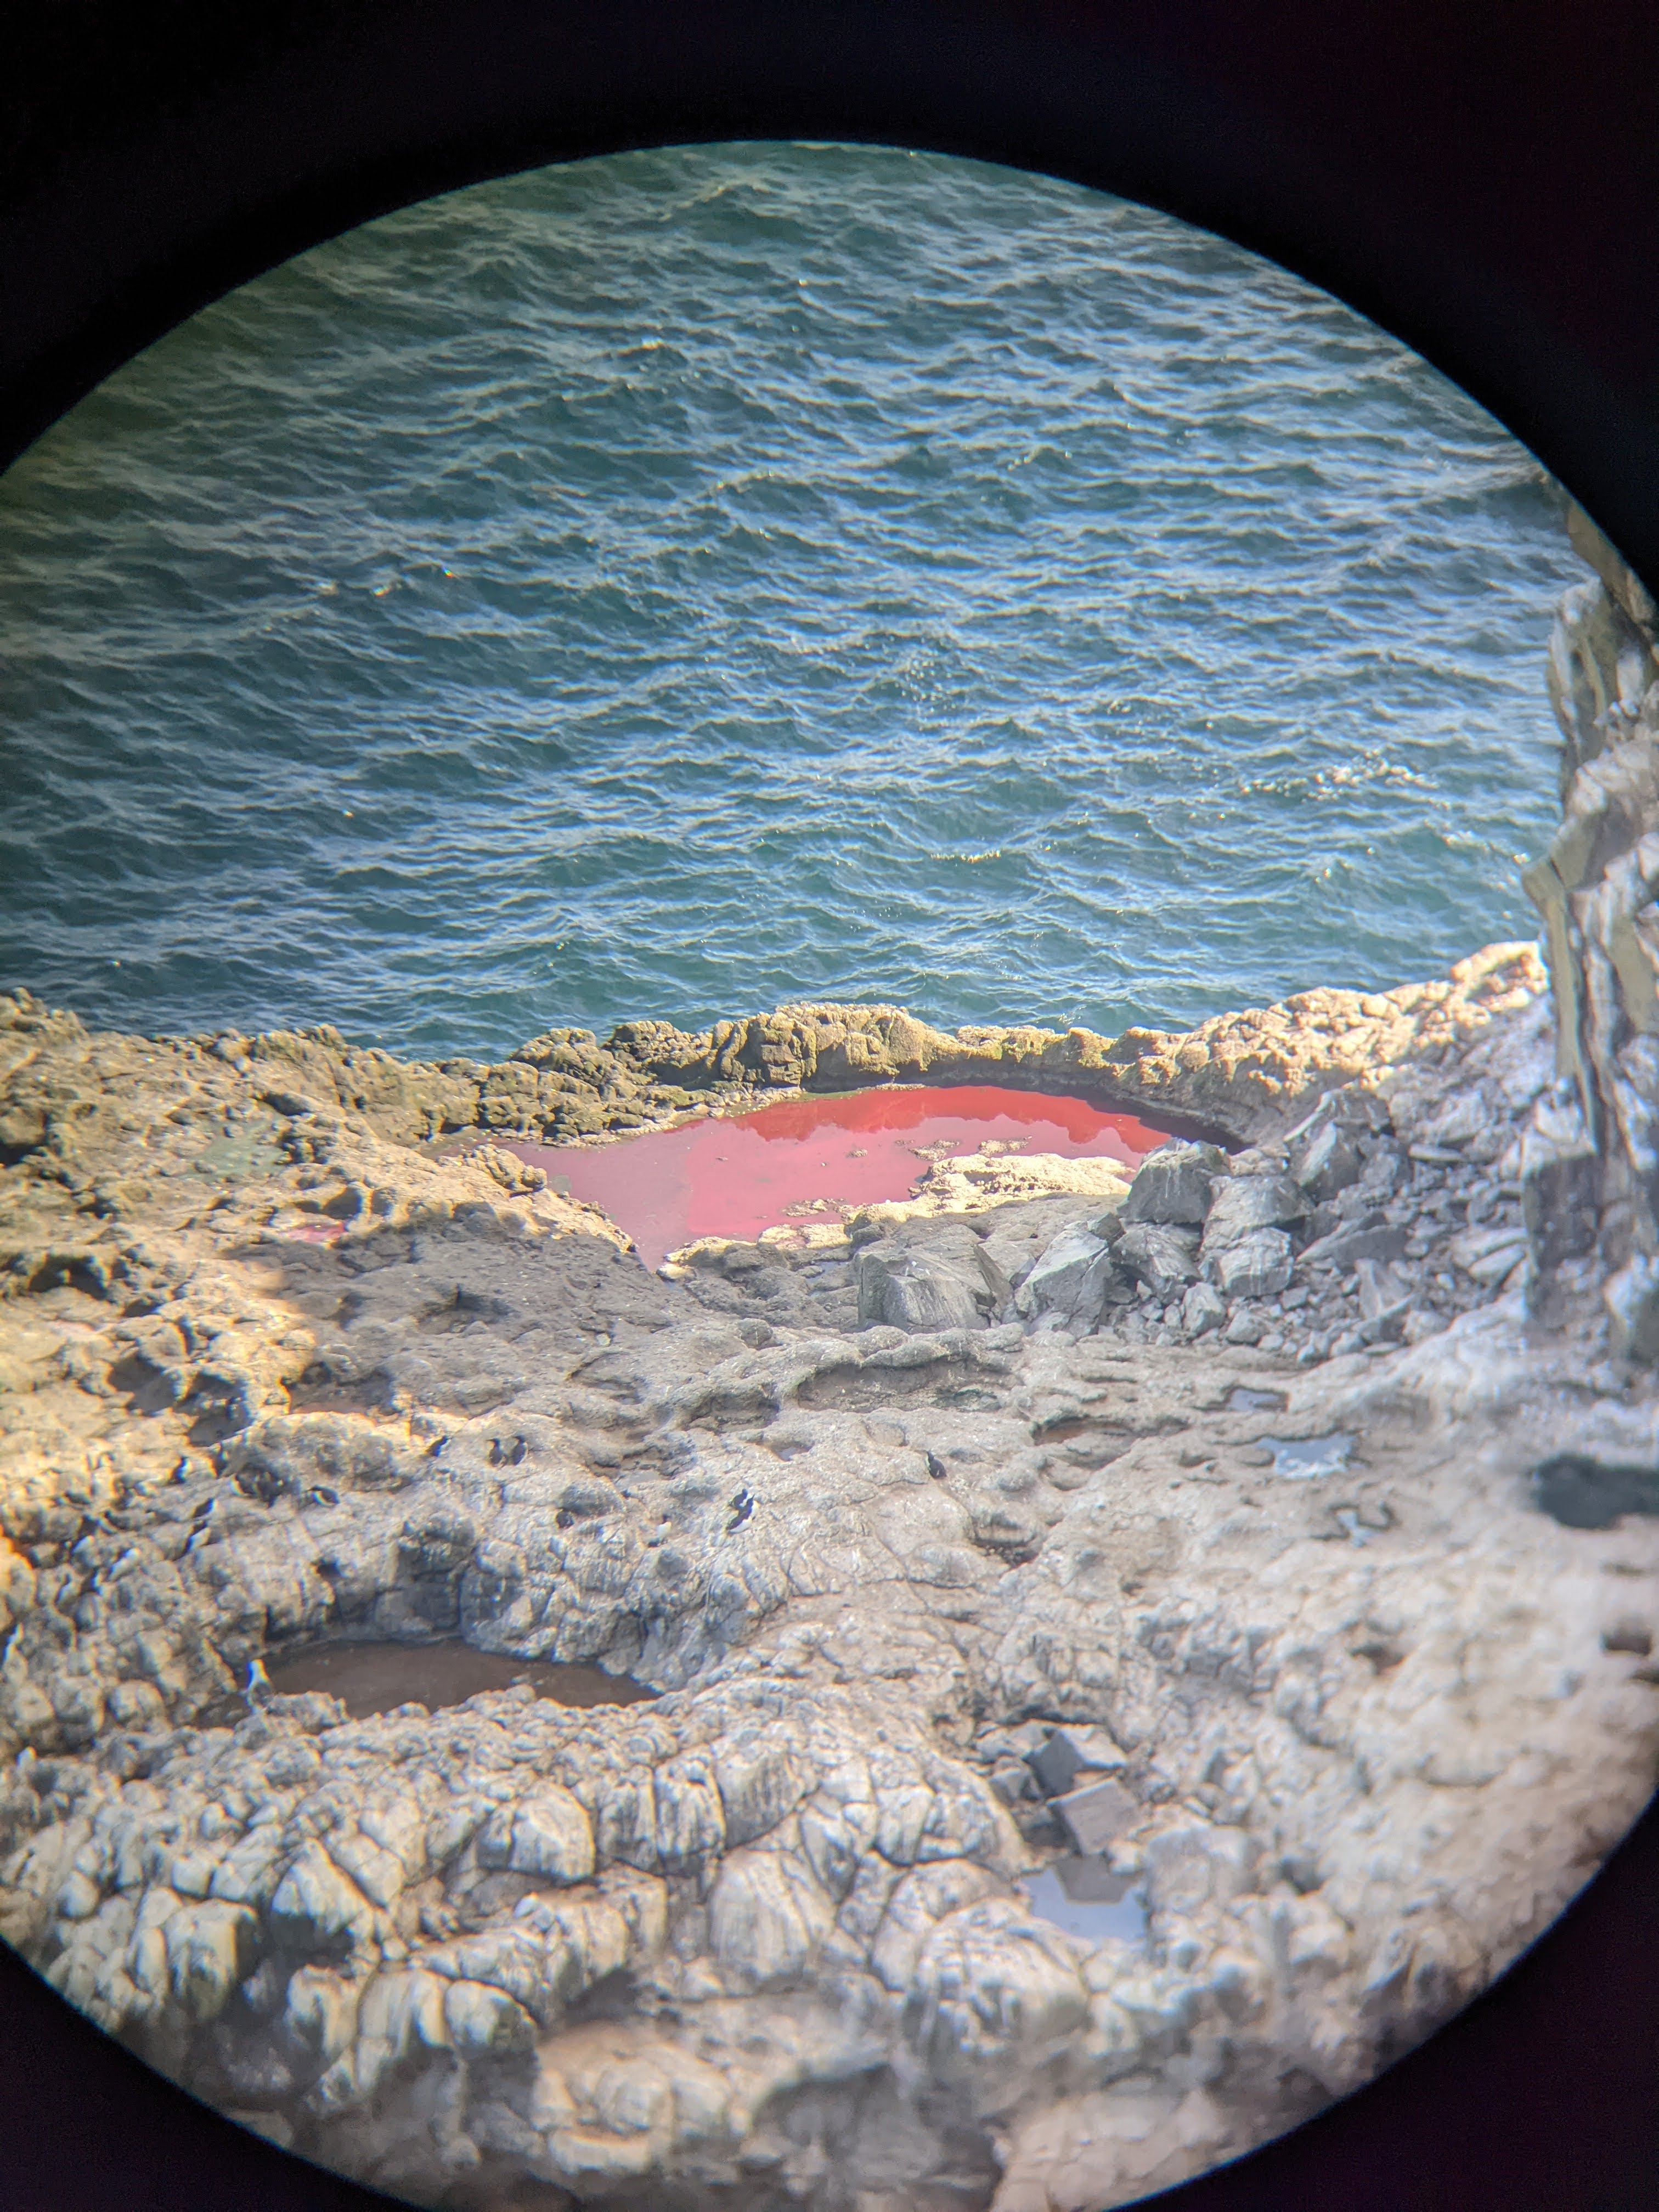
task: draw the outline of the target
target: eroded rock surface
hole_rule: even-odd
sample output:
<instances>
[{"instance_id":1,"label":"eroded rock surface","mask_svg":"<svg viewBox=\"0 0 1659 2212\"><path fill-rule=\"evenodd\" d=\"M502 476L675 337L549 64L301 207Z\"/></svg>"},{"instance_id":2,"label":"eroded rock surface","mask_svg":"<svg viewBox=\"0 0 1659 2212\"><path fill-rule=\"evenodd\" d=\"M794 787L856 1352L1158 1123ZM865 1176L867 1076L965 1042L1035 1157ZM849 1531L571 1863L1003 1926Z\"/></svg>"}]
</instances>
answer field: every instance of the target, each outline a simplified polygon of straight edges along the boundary
<instances>
[{"instance_id":1,"label":"eroded rock surface","mask_svg":"<svg viewBox=\"0 0 1659 2212\"><path fill-rule=\"evenodd\" d=\"M1659 1360L1659 616L1650 592L1588 518L1574 507L1568 520L1573 544L1595 574L1563 596L1551 639L1548 680L1561 732L1562 823L1548 849L1522 878L1541 915L1555 1006L1559 1092L1540 1103L1528 1127L1525 1163L1528 1221L1539 1267L1532 1293L1534 1311L1551 1310L1555 1262L1597 1256L1615 1349L1649 1366Z\"/></svg>"},{"instance_id":2,"label":"eroded rock surface","mask_svg":"<svg viewBox=\"0 0 1659 2212\"><path fill-rule=\"evenodd\" d=\"M1431 983L1368 998L1328 992L1170 1039L937 1033L884 1010L795 1010L690 1040L660 1027L545 1038L501 1067L411 1068L329 1036L155 1042L97 1035L23 997L3 1002L4 1303L0 1308L0 1929L75 2002L194 2090L322 2161L428 2204L1096 2212L1239 2152L1357 2083L1468 2001L1578 1889L1649 1796L1658 1738L1659 1527L1638 1476L1659 1455L1653 1386L1609 1350L1595 1247L1540 1249L1526 1148L1561 1093L1536 956L1506 945ZM1102 1168L1036 1191L1006 1161L932 1170L908 1204L688 1251L653 1275L604 1218L562 1199L491 1139L599 1135L799 1081L983 1079L989 1069L1197 1121L1232 1146L1171 1146L1127 1190ZM573 1710L517 1689L352 1722L333 1698L268 1696L254 1667L321 1641L459 1638L486 1650L593 1663L651 1685L654 1702ZM1024 1885L1083 1850L1145 1894L1146 1937L1077 1938L1036 1911Z\"/></svg>"}]
</instances>

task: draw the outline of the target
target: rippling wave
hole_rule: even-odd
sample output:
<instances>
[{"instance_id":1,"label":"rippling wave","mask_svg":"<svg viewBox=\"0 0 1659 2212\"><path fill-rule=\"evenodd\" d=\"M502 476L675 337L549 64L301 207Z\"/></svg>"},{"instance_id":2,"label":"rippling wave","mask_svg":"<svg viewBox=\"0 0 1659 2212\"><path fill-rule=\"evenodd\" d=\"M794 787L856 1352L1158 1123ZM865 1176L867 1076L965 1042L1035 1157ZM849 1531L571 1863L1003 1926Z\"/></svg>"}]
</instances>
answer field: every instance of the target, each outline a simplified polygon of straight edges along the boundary
<instances>
[{"instance_id":1,"label":"rippling wave","mask_svg":"<svg viewBox=\"0 0 1659 2212\"><path fill-rule=\"evenodd\" d=\"M0 969L101 1022L176 1030L331 1021L355 1037L423 1052L497 1052L551 1024L663 1015L689 1024L799 997L897 1000L938 1022L1185 1023L1320 982L1386 986L1534 925L1516 865L1549 834L1554 738L1541 678L1550 604L1575 573L1553 483L1509 434L1425 363L1335 301L1246 253L1156 213L1049 179L939 155L769 144L647 151L540 171L405 210L307 253L215 305L125 368L0 478Z\"/></svg>"}]
</instances>

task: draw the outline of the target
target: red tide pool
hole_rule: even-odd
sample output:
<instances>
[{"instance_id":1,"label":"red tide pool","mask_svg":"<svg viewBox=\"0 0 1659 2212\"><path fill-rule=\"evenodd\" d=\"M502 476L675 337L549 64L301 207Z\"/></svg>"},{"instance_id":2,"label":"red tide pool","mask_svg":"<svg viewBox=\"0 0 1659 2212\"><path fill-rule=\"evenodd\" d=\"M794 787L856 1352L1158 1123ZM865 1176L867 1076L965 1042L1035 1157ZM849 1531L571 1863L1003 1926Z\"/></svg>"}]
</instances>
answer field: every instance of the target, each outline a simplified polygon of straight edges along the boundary
<instances>
[{"instance_id":1,"label":"red tide pool","mask_svg":"<svg viewBox=\"0 0 1659 2212\"><path fill-rule=\"evenodd\" d=\"M887 1088L787 1101L732 1118L712 1116L590 1150L509 1141L501 1147L557 1178L573 1197L599 1206L633 1238L647 1266L657 1267L670 1252L705 1236L750 1239L785 1223L836 1219L866 1204L906 1198L931 1163L984 1151L1115 1159L1131 1172L1168 1134L1127 1115L1104 1112L1075 1098L993 1086Z\"/></svg>"}]
</instances>

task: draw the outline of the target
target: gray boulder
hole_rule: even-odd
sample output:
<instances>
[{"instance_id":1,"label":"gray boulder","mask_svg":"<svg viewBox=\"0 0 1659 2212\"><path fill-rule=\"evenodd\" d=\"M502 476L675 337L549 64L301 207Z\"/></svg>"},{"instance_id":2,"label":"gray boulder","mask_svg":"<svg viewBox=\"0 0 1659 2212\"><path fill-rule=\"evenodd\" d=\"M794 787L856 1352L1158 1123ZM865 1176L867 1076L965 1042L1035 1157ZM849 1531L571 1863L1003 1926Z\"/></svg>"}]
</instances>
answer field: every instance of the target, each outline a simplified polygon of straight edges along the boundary
<instances>
[{"instance_id":1,"label":"gray boulder","mask_svg":"<svg viewBox=\"0 0 1659 2212\"><path fill-rule=\"evenodd\" d=\"M1364 1161L1350 1131L1342 1125L1327 1100L1307 1127L1289 1146L1287 1162L1290 1176L1316 1201L1327 1201L1360 1179Z\"/></svg>"},{"instance_id":2,"label":"gray boulder","mask_svg":"<svg viewBox=\"0 0 1659 2212\"><path fill-rule=\"evenodd\" d=\"M1203 1222L1210 1207L1213 1184L1229 1173L1226 1156L1218 1146L1208 1143L1166 1146L1149 1157L1139 1170L1121 1210L1122 1221L1196 1225Z\"/></svg>"},{"instance_id":3,"label":"gray boulder","mask_svg":"<svg viewBox=\"0 0 1659 2212\"><path fill-rule=\"evenodd\" d=\"M1393 1261L1402 1257L1410 1233L1405 1225L1389 1224L1374 1215L1352 1227L1334 1231L1304 1248L1298 1262L1305 1271L1321 1268L1339 1269L1353 1266L1364 1258Z\"/></svg>"},{"instance_id":4,"label":"gray boulder","mask_svg":"<svg viewBox=\"0 0 1659 2212\"><path fill-rule=\"evenodd\" d=\"M984 1326L991 1292L981 1272L962 1262L921 1249L876 1245L859 1252L854 1263L859 1320L861 1326L886 1325L913 1332L953 1328L974 1328Z\"/></svg>"},{"instance_id":5,"label":"gray boulder","mask_svg":"<svg viewBox=\"0 0 1659 2212\"><path fill-rule=\"evenodd\" d=\"M1073 1230L1064 1232L1047 1248L1028 1273L1015 1296L1015 1306L1021 1314L1031 1318L1053 1313L1067 1321L1097 1322L1114 1278L1113 1255L1115 1248L1087 1231Z\"/></svg>"},{"instance_id":6,"label":"gray boulder","mask_svg":"<svg viewBox=\"0 0 1659 2212\"><path fill-rule=\"evenodd\" d=\"M1397 1272L1392 1262L1362 1257L1356 1264L1354 1271L1362 1320L1370 1321L1397 1307L1402 1310L1410 1303L1411 1284Z\"/></svg>"},{"instance_id":7,"label":"gray boulder","mask_svg":"<svg viewBox=\"0 0 1659 2212\"><path fill-rule=\"evenodd\" d=\"M1190 1286L1182 1302L1181 1323L1183 1333L1190 1338L1196 1338L1221 1327L1226 1318L1226 1304L1213 1286L1200 1279Z\"/></svg>"},{"instance_id":8,"label":"gray boulder","mask_svg":"<svg viewBox=\"0 0 1659 2212\"><path fill-rule=\"evenodd\" d=\"M1112 1249L1117 1267L1146 1285L1161 1300L1177 1295L1198 1273L1194 1232L1152 1222L1139 1222L1127 1228Z\"/></svg>"},{"instance_id":9,"label":"gray boulder","mask_svg":"<svg viewBox=\"0 0 1659 2212\"><path fill-rule=\"evenodd\" d=\"M1122 1783L1109 1778L1086 1784L1054 1800L1052 1810L1064 1824L1077 1850L1088 1856L1099 1853L1134 1826L1143 1814L1140 1804Z\"/></svg>"},{"instance_id":10,"label":"gray boulder","mask_svg":"<svg viewBox=\"0 0 1659 2212\"><path fill-rule=\"evenodd\" d=\"M1404 1150L1390 1139L1370 1139L1358 1188L1371 1205L1380 1204L1400 1190L1409 1178L1410 1167Z\"/></svg>"},{"instance_id":11,"label":"gray boulder","mask_svg":"<svg viewBox=\"0 0 1659 2212\"><path fill-rule=\"evenodd\" d=\"M1282 1229L1267 1227L1251 1229L1213 1254L1209 1260L1219 1291L1229 1299L1256 1297L1274 1295L1289 1285L1294 1265L1290 1237Z\"/></svg>"},{"instance_id":12,"label":"gray boulder","mask_svg":"<svg viewBox=\"0 0 1659 2212\"><path fill-rule=\"evenodd\" d=\"M1403 1337L1411 1310L1411 1285L1389 1261L1361 1257L1354 1269L1361 1320L1359 1334L1365 1343L1397 1342Z\"/></svg>"},{"instance_id":13,"label":"gray boulder","mask_svg":"<svg viewBox=\"0 0 1659 2212\"><path fill-rule=\"evenodd\" d=\"M1201 1255L1206 1260L1259 1231L1280 1229L1304 1219L1311 1210L1306 1195L1295 1182L1286 1175L1271 1174L1231 1177L1218 1187L1205 1225Z\"/></svg>"},{"instance_id":14,"label":"gray boulder","mask_svg":"<svg viewBox=\"0 0 1659 2212\"><path fill-rule=\"evenodd\" d=\"M1101 1773L1123 1769L1125 1758L1109 1732L1103 1726L1073 1726L1048 1731L1042 1743L1024 1754L1024 1763L1045 1797L1058 1797L1072 1790L1085 1773L1097 1778Z\"/></svg>"},{"instance_id":15,"label":"gray boulder","mask_svg":"<svg viewBox=\"0 0 1659 2212\"><path fill-rule=\"evenodd\" d=\"M1108 1242L1119 1232L1115 1212L1103 1212L1099 1196L1068 1194L1004 1205L975 1218L975 1230L978 1232L980 1265L994 1267L1016 1288L1043 1252L1066 1231L1085 1229Z\"/></svg>"}]
</instances>

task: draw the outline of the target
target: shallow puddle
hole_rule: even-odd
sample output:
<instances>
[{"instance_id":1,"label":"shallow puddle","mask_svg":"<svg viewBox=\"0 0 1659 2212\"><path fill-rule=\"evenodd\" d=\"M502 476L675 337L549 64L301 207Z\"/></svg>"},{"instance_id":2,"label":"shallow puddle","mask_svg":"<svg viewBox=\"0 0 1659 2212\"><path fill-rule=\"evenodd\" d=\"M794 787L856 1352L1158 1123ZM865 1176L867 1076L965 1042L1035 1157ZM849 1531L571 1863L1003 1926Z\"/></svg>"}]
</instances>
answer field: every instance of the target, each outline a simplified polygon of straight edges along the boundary
<instances>
[{"instance_id":1,"label":"shallow puddle","mask_svg":"<svg viewBox=\"0 0 1659 2212\"><path fill-rule=\"evenodd\" d=\"M1282 1439L1266 1436L1256 1440L1261 1447L1273 1453L1273 1474L1288 1479L1310 1480L1344 1471L1357 1437L1350 1432L1332 1432L1322 1437L1300 1439Z\"/></svg>"},{"instance_id":2,"label":"shallow puddle","mask_svg":"<svg viewBox=\"0 0 1659 2212\"><path fill-rule=\"evenodd\" d=\"M932 1163L983 1152L1113 1159L1130 1174L1166 1134L1131 1115L1105 1112L1076 1098L988 1085L895 1087L781 1102L734 1118L713 1116L591 1149L507 1142L501 1147L544 1170L568 1195L599 1206L633 1237L646 1264L655 1267L672 1251L705 1236L747 1240L787 1223L835 1222L864 1205L906 1198Z\"/></svg>"},{"instance_id":3,"label":"shallow puddle","mask_svg":"<svg viewBox=\"0 0 1659 2212\"><path fill-rule=\"evenodd\" d=\"M1282 1392L1260 1390L1239 1385L1231 1391L1226 1401L1227 1410L1237 1412L1276 1412L1283 1410L1286 1403L1285 1396Z\"/></svg>"},{"instance_id":4,"label":"shallow puddle","mask_svg":"<svg viewBox=\"0 0 1659 2212\"><path fill-rule=\"evenodd\" d=\"M457 1705L477 1693L528 1684L538 1695L571 1707L632 1704L656 1694L641 1683L590 1665L520 1658L482 1650L458 1639L427 1644L381 1641L320 1645L267 1665L272 1693L325 1692L340 1698L352 1718L368 1717L413 1701L434 1710Z\"/></svg>"},{"instance_id":5,"label":"shallow puddle","mask_svg":"<svg viewBox=\"0 0 1659 2212\"><path fill-rule=\"evenodd\" d=\"M1099 1857L1075 1856L1063 1859L1017 1885L1037 1915L1069 1934L1094 1944L1113 1939L1141 1947L1146 1937L1146 1902L1144 1889L1130 1876L1115 1875Z\"/></svg>"}]
</instances>

